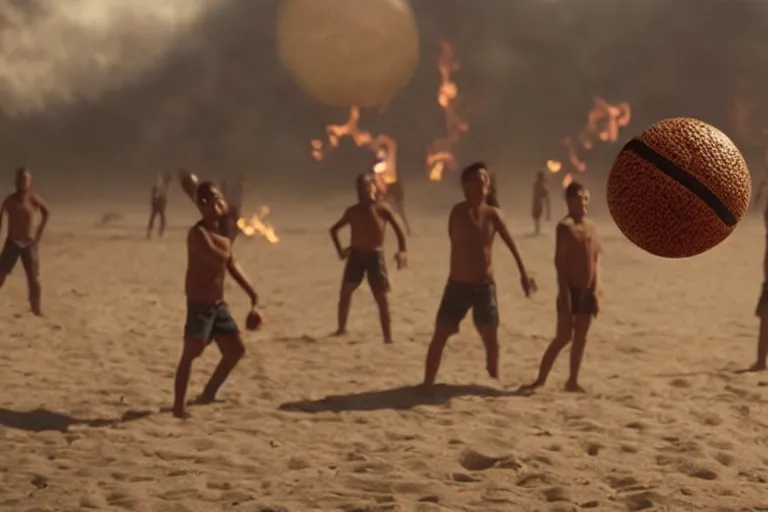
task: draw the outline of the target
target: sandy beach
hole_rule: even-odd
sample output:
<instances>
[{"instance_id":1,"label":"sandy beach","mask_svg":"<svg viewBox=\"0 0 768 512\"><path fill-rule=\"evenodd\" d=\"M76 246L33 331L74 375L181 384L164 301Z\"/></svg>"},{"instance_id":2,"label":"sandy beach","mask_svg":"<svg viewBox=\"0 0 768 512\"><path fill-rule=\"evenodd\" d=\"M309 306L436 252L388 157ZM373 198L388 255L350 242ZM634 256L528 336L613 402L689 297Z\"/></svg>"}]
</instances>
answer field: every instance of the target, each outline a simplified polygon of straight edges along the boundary
<instances>
[{"instance_id":1,"label":"sandy beach","mask_svg":"<svg viewBox=\"0 0 768 512\"><path fill-rule=\"evenodd\" d=\"M165 239L144 241L145 212L137 207L104 226L97 225L104 211L55 212L41 250L45 318L35 318L27 312L25 283L20 265L0 292L0 510L11 512L133 511L137 512L302 511L386 512L633 511L721 511L768 510L768 375L737 373L753 362L758 322L753 313L760 287L764 232L758 215L746 219L727 242L698 258L673 262L648 256L625 240L608 219L597 217L604 250L602 308L589 339L583 373L586 396L562 393L568 358L562 356L546 389L528 398L512 392L535 376L540 356L554 332L555 279L552 264L552 224L539 239L527 236L528 219L512 220L513 232L542 290L528 301L521 292L514 263L499 242L495 255L502 320L502 380L494 383L485 375L482 345L468 320L446 350L436 397L425 401L409 387L421 382L424 356L447 273L446 214L413 213L409 270L392 271L395 345L382 344L374 302L364 287L353 301L349 337L334 339L336 296L342 270L326 231L345 205L341 200L325 209L288 213L274 209L281 242L273 246L260 238L238 240L235 252L260 293L268 323L258 332L244 334L249 352L221 393L221 403L190 408L193 418L182 422L168 414L185 313L183 290L186 228L194 221L193 211L173 215ZM194 368L190 394L198 393L219 356L213 347ZM247 311L247 297L230 282L227 296L240 322Z\"/></svg>"}]
</instances>

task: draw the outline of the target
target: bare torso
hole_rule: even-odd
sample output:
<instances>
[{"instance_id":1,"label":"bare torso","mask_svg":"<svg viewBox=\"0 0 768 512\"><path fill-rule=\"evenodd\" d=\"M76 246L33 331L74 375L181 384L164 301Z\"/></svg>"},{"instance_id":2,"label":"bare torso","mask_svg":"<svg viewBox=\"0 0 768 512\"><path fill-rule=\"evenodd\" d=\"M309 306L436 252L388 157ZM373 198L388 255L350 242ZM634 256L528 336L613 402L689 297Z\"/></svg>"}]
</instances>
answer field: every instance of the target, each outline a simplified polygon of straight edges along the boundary
<instances>
[{"instance_id":1,"label":"bare torso","mask_svg":"<svg viewBox=\"0 0 768 512\"><path fill-rule=\"evenodd\" d=\"M383 247L387 222L385 217L384 206L378 203L367 204L361 203L353 206L346 211L349 219L351 236L350 247L355 250L366 252L370 252L378 250Z\"/></svg>"},{"instance_id":2,"label":"bare torso","mask_svg":"<svg viewBox=\"0 0 768 512\"><path fill-rule=\"evenodd\" d=\"M559 248L563 251L561 267L559 271L564 273L563 277L570 287L588 289L594 287L596 275L599 250L599 244L595 225L590 221L585 219L577 223L571 217L567 218L560 222L558 228L564 230L567 235L562 238L563 247Z\"/></svg>"},{"instance_id":3,"label":"bare torso","mask_svg":"<svg viewBox=\"0 0 768 512\"><path fill-rule=\"evenodd\" d=\"M8 217L8 238L16 242L23 243L27 243L33 240L34 218L35 214L40 208L40 202L37 197L33 192L22 193L15 193L8 196L5 202L5 207Z\"/></svg>"},{"instance_id":4,"label":"bare torso","mask_svg":"<svg viewBox=\"0 0 768 512\"><path fill-rule=\"evenodd\" d=\"M483 204L475 210L467 203L459 203L452 209L449 220L449 230L451 245L450 268L450 280L461 283L474 284L490 283L494 281L492 261L492 245L497 230L495 221L498 215L497 209Z\"/></svg>"},{"instance_id":5,"label":"bare torso","mask_svg":"<svg viewBox=\"0 0 768 512\"><path fill-rule=\"evenodd\" d=\"M224 299L224 282L228 258L223 258L219 255L214 253L202 242L200 233L195 233L196 230L206 230L216 246L226 250L226 254L231 254L231 243L229 239L198 224L191 229L188 238L188 262L185 283L185 292L189 300L202 304L212 305Z\"/></svg>"}]
</instances>

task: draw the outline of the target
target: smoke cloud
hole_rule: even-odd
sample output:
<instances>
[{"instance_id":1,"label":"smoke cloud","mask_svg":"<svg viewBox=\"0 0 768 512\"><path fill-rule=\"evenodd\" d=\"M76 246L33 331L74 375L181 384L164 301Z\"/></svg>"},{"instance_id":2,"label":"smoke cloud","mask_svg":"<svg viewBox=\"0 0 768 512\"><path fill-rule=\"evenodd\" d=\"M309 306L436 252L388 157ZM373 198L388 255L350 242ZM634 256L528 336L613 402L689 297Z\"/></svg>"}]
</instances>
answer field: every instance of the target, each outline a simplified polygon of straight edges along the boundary
<instances>
[{"instance_id":1,"label":"smoke cloud","mask_svg":"<svg viewBox=\"0 0 768 512\"><path fill-rule=\"evenodd\" d=\"M133 82L160 66L181 36L187 33L212 9L212 0L0 0L0 107L7 116L20 116L79 102L96 100L108 91Z\"/></svg>"}]
</instances>

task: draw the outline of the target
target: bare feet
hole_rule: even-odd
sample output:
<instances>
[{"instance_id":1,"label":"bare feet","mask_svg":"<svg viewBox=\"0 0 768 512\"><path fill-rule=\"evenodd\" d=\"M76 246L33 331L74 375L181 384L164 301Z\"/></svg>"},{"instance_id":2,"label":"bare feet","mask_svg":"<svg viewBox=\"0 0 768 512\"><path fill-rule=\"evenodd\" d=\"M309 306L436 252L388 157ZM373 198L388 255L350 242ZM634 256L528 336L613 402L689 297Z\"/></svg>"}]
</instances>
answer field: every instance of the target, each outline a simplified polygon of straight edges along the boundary
<instances>
[{"instance_id":1,"label":"bare feet","mask_svg":"<svg viewBox=\"0 0 768 512\"><path fill-rule=\"evenodd\" d=\"M337 337L346 335L347 333L346 329L339 329L331 336L333 336Z\"/></svg>"},{"instance_id":2,"label":"bare feet","mask_svg":"<svg viewBox=\"0 0 768 512\"><path fill-rule=\"evenodd\" d=\"M579 393L586 393L586 390L582 387L576 382L568 381L565 385L564 389L566 392Z\"/></svg>"},{"instance_id":3,"label":"bare feet","mask_svg":"<svg viewBox=\"0 0 768 512\"><path fill-rule=\"evenodd\" d=\"M532 393L536 390L544 385L544 382L537 380L529 384L520 386L517 391L521 393Z\"/></svg>"},{"instance_id":4,"label":"bare feet","mask_svg":"<svg viewBox=\"0 0 768 512\"><path fill-rule=\"evenodd\" d=\"M385 338L384 341L385 344L393 344L393 340L390 338Z\"/></svg>"},{"instance_id":5,"label":"bare feet","mask_svg":"<svg viewBox=\"0 0 768 512\"><path fill-rule=\"evenodd\" d=\"M489 366L486 368L488 374L492 379L499 380L499 373L498 368Z\"/></svg>"},{"instance_id":6,"label":"bare feet","mask_svg":"<svg viewBox=\"0 0 768 512\"><path fill-rule=\"evenodd\" d=\"M206 405L214 403L216 401L215 396L206 395L205 392L197 397L190 403L194 405Z\"/></svg>"},{"instance_id":7,"label":"bare feet","mask_svg":"<svg viewBox=\"0 0 768 512\"><path fill-rule=\"evenodd\" d=\"M765 363L755 363L755 364L748 368L747 371L750 372L756 372L765 371L767 368Z\"/></svg>"},{"instance_id":8,"label":"bare feet","mask_svg":"<svg viewBox=\"0 0 768 512\"><path fill-rule=\"evenodd\" d=\"M433 384L421 383L416 389L419 394L424 397L431 398L435 397L435 388Z\"/></svg>"},{"instance_id":9,"label":"bare feet","mask_svg":"<svg viewBox=\"0 0 768 512\"><path fill-rule=\"evenodd\" d=\"M181 419L188 419L190 416L186 410L185 409L183 405L181 406L174 406L172 410L172 413L174 417Z\"/></svg>"}]
</instances>

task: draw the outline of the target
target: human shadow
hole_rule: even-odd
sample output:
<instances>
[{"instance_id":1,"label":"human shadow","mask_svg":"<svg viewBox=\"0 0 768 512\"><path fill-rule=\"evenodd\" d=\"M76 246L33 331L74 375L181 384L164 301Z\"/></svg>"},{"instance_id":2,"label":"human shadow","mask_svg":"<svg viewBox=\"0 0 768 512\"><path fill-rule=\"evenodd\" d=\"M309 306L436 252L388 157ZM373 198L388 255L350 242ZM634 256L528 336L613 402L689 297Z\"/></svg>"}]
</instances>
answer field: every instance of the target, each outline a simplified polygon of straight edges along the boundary
<instances>
[{"instance_id":1,"label":"human shadow","mask_svg":"<svg viewBox=\"0 0 768 512\"><path fill-rule=\"evenodd\" d=\"M318 400L307 400L283 403L279 406L279 410L291 412L317 413L324 412L392 410L407 410L422 405L442 405L457 397L466 396L489 397L519 396L518 391L501 390L485 386L475 385L461 385L437 384L427 391L420 386L406 386L374 391L336 395L331 395Z\"/></svg>"},{"instance_id":2,"label":"human shadow","mask_svg":"<svg viewBox=\"0 0 768 512\"><path fill-rule=\"evenodd\" d=\"M0 407L0 425L11 428L33 432L56 431L63 433L67 432L72 425L80 425L98 428L111 426L144 418L150 415L153 411L128 411L119 418L109 419L105 418L83 419L74 418L65 414L41 408L27 411L16 411Z\"/></svg>"}]
</instances>

